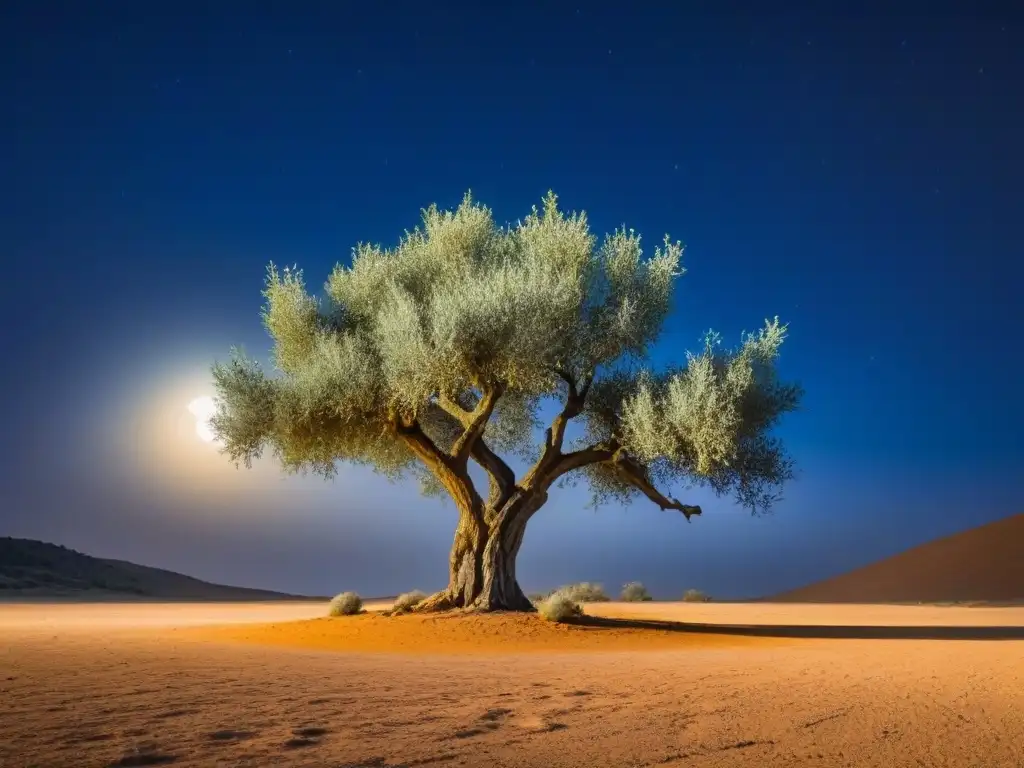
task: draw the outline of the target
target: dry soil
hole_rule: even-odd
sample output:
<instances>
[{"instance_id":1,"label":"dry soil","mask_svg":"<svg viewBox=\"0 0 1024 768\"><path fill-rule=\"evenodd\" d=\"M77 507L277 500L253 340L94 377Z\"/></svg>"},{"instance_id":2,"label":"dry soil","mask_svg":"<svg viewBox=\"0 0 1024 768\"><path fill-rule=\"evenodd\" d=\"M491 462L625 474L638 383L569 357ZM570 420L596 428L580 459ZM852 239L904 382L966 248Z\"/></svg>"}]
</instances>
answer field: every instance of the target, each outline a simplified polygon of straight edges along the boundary
<instances>
[{"instance_id":1,"label":"dry soil","mask_svg":"<svg viewBox=\"0 0 1024 768\"><path fill-rule=\"evenodd\" d=\"M322 618L325 606L312 604L202 604L0 605L0 767L133 766L528 766L588 768L646 766L1024 766L1024 608L706 604L590 605L596 624L563 628L520 616ZM665 621L693 623L689 632ZM606 617L632 618L616 624Z\"/></svg>"}]
</instances>

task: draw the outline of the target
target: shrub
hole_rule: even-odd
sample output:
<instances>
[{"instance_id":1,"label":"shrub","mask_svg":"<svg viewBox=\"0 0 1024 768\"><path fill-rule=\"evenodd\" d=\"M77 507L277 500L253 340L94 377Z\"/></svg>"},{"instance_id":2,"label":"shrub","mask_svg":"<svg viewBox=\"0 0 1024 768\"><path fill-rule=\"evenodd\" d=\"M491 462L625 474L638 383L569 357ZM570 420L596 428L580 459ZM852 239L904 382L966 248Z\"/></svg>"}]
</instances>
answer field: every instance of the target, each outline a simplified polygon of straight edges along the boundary
<instances>
[{"instance_id":1,"label":"shrub","mask_svg":"<svg viewBox=\"0 0 1024 768\"><path fill-rule=\"evenodd\" d=\"M563 622L583 615L582 607L565 595L557 592L538 604L538 610L541 616L548 621L557 622Z\"/></svg>"},{"instance_id":2,"label":"shrub","mask_svg":"<svg viewBox=\"0 0 1024 768\"><path fill-rule=\"evenodd\" d=\"M624 585L621 593L620 600L627 602L651 601L652 597L644 585L639 582L631 582Z\"/></svg>"},{"instance_id":3,"label":"shrub","mask_svg":"<svg viewBox=\"0 0 1024 768\"><path fill-rule=\"evenodd\" d=\"M338 616L353 615L359 613L362 609L362 600L359 595L354 592L344 592L334 597L330 602L329 611L329 616Z\"/></svg>"},{"instance_id":4,"label":"shrub","mask_svg":"<svg viewBox=\"0 0 1024 768\"><path fill-rule=\"evenodd\" d=\"M561 595L574 603L601 602L605 602L610 600L600 584L583 582L564 586L555 591L551 596L557 595Z\"/></svg>"},{"instance_id":5,"label":"shrub","mask_svg":"<svg viewBox=\"0 0 1024 768\"><path fill-rule=\"evenodd\" d=\"M410 611L427 597L424 592L418 590L415 590L399 595L395 600L391 611L396 614Z\"/></svg>"},{"instance_id":6,"label":"shrub","mask_svg":"<svg viewBox=\"0 0 1024 768\"><path fill-rule=\"evenodd\" d=\"M536 605L545 600L549 597L551 593L534 593L528 596L529 600Z\"/></svg>"},{"instance_id":7,"label":"shrub","mask_svg":"<svg viewBox=\"0 0 1024 768\"><path fill-rule=\"evenodd\" d=\"M688 602L709 602L711 598L708 595L701 591L696 589L688 589L683 596L683 601Z\"/></svg>"}]
</instances>

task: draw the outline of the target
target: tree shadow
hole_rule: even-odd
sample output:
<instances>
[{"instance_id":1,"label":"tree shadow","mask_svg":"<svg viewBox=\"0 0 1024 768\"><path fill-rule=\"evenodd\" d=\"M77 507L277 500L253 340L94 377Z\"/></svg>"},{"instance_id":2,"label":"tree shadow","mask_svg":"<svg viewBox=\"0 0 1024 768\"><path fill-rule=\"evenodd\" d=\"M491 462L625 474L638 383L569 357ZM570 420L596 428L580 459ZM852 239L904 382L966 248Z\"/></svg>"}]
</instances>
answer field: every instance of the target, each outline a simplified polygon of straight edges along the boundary
<instances>
[{"instance_id":1,"label":"tree shadow","mask_svg":"<svg viewBox=\"0 0 1024 768\"><path fill-rule=\"evenodd\" d=\"M957 640L1024 640L1024 626L914 626L800 625L746 625L679 622L661 620L631 619L584 616L567 622L574 625L602 629L637 629L702 634L730 635L787 638L832 639Z\"/></svg>"}]
</instances>

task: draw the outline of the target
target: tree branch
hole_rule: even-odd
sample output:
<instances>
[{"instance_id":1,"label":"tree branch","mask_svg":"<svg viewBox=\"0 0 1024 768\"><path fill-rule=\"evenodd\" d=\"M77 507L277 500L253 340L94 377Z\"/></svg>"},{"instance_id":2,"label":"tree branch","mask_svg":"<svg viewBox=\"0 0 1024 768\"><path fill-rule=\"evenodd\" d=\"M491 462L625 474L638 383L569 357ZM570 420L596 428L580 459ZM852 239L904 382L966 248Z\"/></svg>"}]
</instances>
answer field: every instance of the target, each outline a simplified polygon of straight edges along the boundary
<instances>
[{"instance_id":1,"label":"tree branch","mask_svg":"<svg viewBox=\"0 0 1024 768\"><path fill-rule=\"evenodd\" d=\"M475 409L468 413L459 406L457 417L463 424L465 428L461 436L455 441L450 452L452 457L461 462L468 460L474 445L484 432L496 405L503 392L503 388L499 385L492 385L484 390L481 398Z\"/></svg>"},{"instance_id":2,"label":"tree branch","mask_svg":"<svg viewBox=\"0 0 1024 768\"><path fill-rule=\"evenodd\" d=\"M438 394L436 398L437 405L449 415L465 426L472 412L465 409L462 405L443 394Z\"/></svg>"},{"instance_id":3,"label":"tree branch","mask_svg":"<svg viewBox=\"0 0 1024 768\"><path fill-rule=\"evenodd\" d=\"M391 422L392 427L397 435L416 456L432 470L436 467L442 467L450 471L454 469L449 455L435 444L422 428L417 419L404 417L396 417Z\"/></svg>"},{"instance_id":4,"label":"tree branch","mask_svg":"<svg viewBox=\"0 0 1024 768\"><path fill-rule=\"evenodd\" d=\"M620 478L639 490L663 510L672 509L679 511L684 515L688 522L693 515L699 515L703 512L699 506L682 504L673 498L663 495L653 484L650 480L647 468L627 455L620 449L615 454L610 461Z\"/></svg>"},{"instance_id":5,"label":"tree branch","mask_svg":"<svg viewBox=\"0 0 1024 768\"><path fill-rule=\"evenodd\" d=\"M555 369L554 372L565 381L568 387L568 394L563 408L555 418L546 432L546 450L560 453L563 446L565 431L569 421L582 413L588 393L593 382L593 375L584 375L581 385L575 376L563 369Z\"/></svg>"},{"instance_id":6,"label":"tree branch","mask_svg":"<svg viewBox=\"0 0 1024 768\"><path fill-rule=\"evenodd\" d=\"M482 437L475 442L470 456L485 470L492 484L490 501L492 506L498 506L510 497L516 484L514 472L500 456L493 452Z\"/></svg>"},{"instance_id":7,"label":"tree branch","mask_svg":"<svg viewBox=\"0 0 1024 768\"><path fill-rule=\"evenodd\" d=\"M531 472L523 483L524 487L533 487L542 486L545 490L562 476L570 472L592 464L603 463L610 465L621 479L641 492L662 510L671 509L681 512L689 522L690 517L703 513L698 505L686 505L661 493L650 480L647 468L631 457L614 441L608 441L581 450L559 455L545 468L539 464Z\"/></svg>"},{"instance_id":8,"label":"tree branch","mask_svg":"<svg viewBox=\"0 0 1024 768\"><path fill-rule=\"evenodd\" d=\"M390 421L395 433L405 444L426 466L451 495L458 506L478 516L482 514L481 508L482 502L465 467L458 464L453 457L438 447L424 431L419 423L413 418L399 417Z\"/></svg>"},{"instance_id":9,"label":"tree branch","mask_svg":"<svg viewBox=\"0 0 1024 768\"><path fill-rule=\"evenodd\" d=\"M507 499L511 494L516 482L515 474L506 462L487 445L481 433L474 441L469 456L486 471L491 482L492 503L500 503ZM439 408L468 429L472 421L474 411L465 410L458 402L440 394L435 400Z\"/></svg>"},{"instance_id":10,"label":"tree branch","mask_svg":"<svg viewBox=\"0 0 1024 768\"><path fill-rule=\"evenodd\" d=\"M575 467L563 470L559 468L562 461L570 456L569 464L579 461L584 461L580 466L593 462L582 452L566 455L562 453L566 428L570 420L582 413L593 379L593 374L584 375L581 385L573 374L563 369L553 368L553 372L565 381L568 387L568 393L562 409L555 417L545 433L545 445L541 457L527 475L524 482L534 485L543 484L546 488L559 476ZM544 479L550 476L550 480Z\"/></svg>"},{"instance_id":11,"label":"tree branch","mask_svg":"<svg viewBox=\"0 0 1024 768\"><path fill-rule=\"evenodd\" d=\"M618 448L616 444L610 442L599 444L577 451L564 454L560 453L553 455L546 450L544 455L524 478L523 487L530 488L540 487L545 490L562 476L572 471L588 465L611 460Z\"/></svg>"}]
</instances>

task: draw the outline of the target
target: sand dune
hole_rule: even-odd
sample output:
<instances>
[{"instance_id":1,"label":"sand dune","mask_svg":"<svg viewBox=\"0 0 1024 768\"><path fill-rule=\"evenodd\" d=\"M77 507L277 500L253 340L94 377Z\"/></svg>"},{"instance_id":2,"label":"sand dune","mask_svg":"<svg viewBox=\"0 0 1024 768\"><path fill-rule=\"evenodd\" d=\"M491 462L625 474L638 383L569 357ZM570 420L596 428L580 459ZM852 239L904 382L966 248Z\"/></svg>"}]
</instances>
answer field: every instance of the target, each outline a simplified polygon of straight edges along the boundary
<instances>
[{"instance_id":1,"label":"sand dune","mask_svg":"<svg viewBox=\"0 0 1024 768\"><path fill-rule=\"evenodd\" d=\"M652 622L692 621L729 627L847 627L866 622L893 627L1014 627L1024 637L1024 610L879 606L633 604L588 606L598 625L573 628L547 626L538 617L315 617L323 605L267 604L0 606L0 766L333 766L530 766L585 768L649 766L1021 766L1024 759L1024 640L879 640L749 636L649 627ZM617 616L630 619L625 625L601 625Z\"/></svg>"},{"instance_id":2,"label":"sand dune","mask_svg":"<svg viewBox=\"0 0 1024 768\"><path fill-rule=\"evenodd\" d=\"M1024 602L1024 513L927 543L873 564L827 580L772 597L771 601L794 602L855 603L942 602L955 601Z\"/></svg>"}]
</instances>

